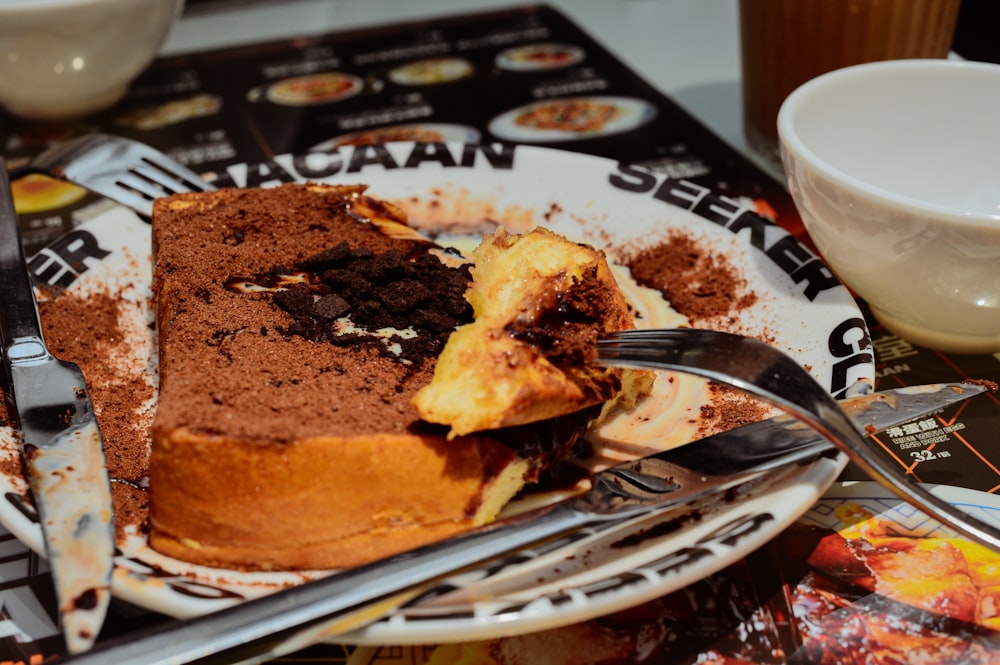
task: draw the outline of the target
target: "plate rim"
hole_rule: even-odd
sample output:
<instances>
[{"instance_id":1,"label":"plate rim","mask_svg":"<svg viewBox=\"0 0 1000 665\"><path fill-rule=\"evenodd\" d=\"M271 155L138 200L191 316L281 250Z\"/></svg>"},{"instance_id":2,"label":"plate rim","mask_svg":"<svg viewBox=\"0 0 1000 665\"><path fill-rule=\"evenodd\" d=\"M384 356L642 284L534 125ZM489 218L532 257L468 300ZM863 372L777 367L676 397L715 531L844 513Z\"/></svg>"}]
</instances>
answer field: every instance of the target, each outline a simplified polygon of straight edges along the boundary
<instances>
[{"instance_id":1,"label":"plate rim","mask_svg":"<svg viewBox=\"0 0 1000 665\"><path fill-rule=\"evenodd\" d=\"M599 167L606 170L615 166L617 162L606 158L547 147L519 145L515 149L530 156L537 155L554 159L567 159L591 167ZM154 606L148 602L144 595L117 578L121 577L116 573L115 595L128 601L155 611L163 611L179 616L188 616L212 609L206 607L196 612L180 606L170 608L164 603ZM40 531L36 525L32 525L37 536L36 540L32 538L24 531L24 524L8 524L8 519L0 519L9 528L13 534L34 550L44 552ZM822 473L810 486L818 498L833 483L846 461L842 457L836 465L837 469L829 469ZM392 643L392 633L378 627L385 624L379 623L367 629L367 635L381 644ZM809 507L807 506L794 515L788 513L783 518L789 523L800 517ZM369 638L360 633L352 635L356 643L367 643ZM110 211L103 213L95 219L101 219L115 211L125 210L116 206ZM493 626L492 630L508 630L511 624L506 622L501 626ZM659 595L669 591L657 587L654 594ZM874 377L874 360L870 364L870 375ZM412 636L405 636L405 641L412 644ZM860 317L860 310L852 299L855 309ZM5 516L6 510L0 510L0 518ZM328 181L336 181L344 179L339 176ZM806 468L811 471L817 469L814 465ZM229 604L220 602L217 609ZM415 144L405 143L396 145L411 146ZM462 640L467 637L469 633L462 633ZM721 562L715 570L725 566ZM578 616L569 622L580 620ZM596 614L604 614L603 609ZM351 178L357 181L357 175ZM31 525L26 517L26 524ZM33 546L30 540L36 541ZM450 146L463 144L447 144ZM706 575L714 571L707 571Z\"/></svg>"}]
</instances>

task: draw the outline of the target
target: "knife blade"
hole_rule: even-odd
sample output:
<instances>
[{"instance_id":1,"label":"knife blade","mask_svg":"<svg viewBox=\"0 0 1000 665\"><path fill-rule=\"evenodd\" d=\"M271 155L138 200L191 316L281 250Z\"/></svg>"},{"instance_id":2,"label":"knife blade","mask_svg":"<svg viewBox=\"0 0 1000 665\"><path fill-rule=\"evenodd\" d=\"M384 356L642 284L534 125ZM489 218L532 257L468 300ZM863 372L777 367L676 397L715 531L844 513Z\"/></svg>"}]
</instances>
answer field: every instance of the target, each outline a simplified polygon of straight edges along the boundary
<instances>
[{"instance_id":1,"label":"knife blade","mask_svg":"<svg viewBox=\"0 0 1000 665\"><path fill-rule=\"evenodd\" d=\"M46 347L30 277L20 239L6 165L0 157L0 337L3 343L9 410L21 434L23 458L44 538L46 551L57 598L60 623L69 653L78 653L90 649L99 634L110 600L110 585L114 554L114 532L112 499L101 436L82 372L77 365L55 358Z\"/></svg>"},{"instance_id":2,"label":"knife blade","mask_svg":"<svg viewBox=\"0 0 1000 665\"><path fill-rule=\"evenodd\" d=\"M681 464L710 465L709 457L729 454L742 445L748 427L757 445L768 446L765 455L744 455L743 462L713 467L739 483L791 464L802 463L833 451L832 445L810 428L787 416L777 416L761 423L721 433L680 447L610 468L593 476L591 491L541 509L528 512L446 540L252 600L207 615L166 624L111 640L86 653L58 661L78 665L179 665L183 663L258 663L298 650L375 621L449 575L478 566L513 551L601 522L668 512L725 486L696 470L683 476L695 479L690 486L669 487L674 478L661 475L666 471L686 469ZM988 390L982 386L963 383L913 387L855 397L840 403L858 426L870 434L918 418ZM612 495L621 501L596 515L592 510L610 486L624 491ZM623 490L626 483L635 484L639 491L630 495ZM693 455L689 449L707 447L709 455ZM641 493L661 495L643 503ZM772 455L771 447L782 449Z\"/></svg>"}]
</instances>

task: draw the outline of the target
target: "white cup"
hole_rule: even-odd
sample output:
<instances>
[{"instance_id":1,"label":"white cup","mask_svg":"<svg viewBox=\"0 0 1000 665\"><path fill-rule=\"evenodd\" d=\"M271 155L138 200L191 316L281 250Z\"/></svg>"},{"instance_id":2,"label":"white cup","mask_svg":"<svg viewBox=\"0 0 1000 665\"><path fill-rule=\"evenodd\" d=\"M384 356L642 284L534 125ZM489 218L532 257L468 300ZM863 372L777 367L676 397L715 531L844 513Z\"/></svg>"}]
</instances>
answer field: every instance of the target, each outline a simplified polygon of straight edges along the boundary
<instances>
[{"instance_id":1,"label":"white cup","mask_svg":"<svg viewBox=\"0 0 1000 665\"><path fill-rule=\"evenodd\" d=\"M850 66L815 78L795 90L782 105L778 118L783 165L793 199L814 242L830 267L855 292L869 304L875 317L890 331L917 344L938 350L963 353L992 353L1000 351L1000 65L944 60L900 60Z\"/></svg>"},{"instance_id":2,"label":"white cup","mask_svg":"<svg viewBox=\"0 0 1000 665\"><path fill-rule=\"evenodd\" d=\"M154 58L183 7L183 0L0 0L0 105L14 115L33 120L56 120L89 114L111 106L123 97L129 84Z\"/></svg>"}]
</instances>

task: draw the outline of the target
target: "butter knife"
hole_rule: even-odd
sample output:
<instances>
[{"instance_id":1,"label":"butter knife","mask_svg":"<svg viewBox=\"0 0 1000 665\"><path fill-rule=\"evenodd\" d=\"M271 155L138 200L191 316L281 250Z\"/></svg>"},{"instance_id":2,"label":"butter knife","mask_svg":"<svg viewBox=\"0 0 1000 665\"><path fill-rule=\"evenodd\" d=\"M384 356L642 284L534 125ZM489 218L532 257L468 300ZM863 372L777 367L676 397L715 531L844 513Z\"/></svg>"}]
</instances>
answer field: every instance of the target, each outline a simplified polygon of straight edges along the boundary
<instances>
[{"instance_id":1,"label":"butter knife","mask_svg":"<svg viewBox=\"0 0 1000 665\"><path fill-rule=\"evenodd\" d=\"M110 585L114 554L113 507L101 436L81 370L76 365L56 359L46 348L18 228L6 165L0 157L0 334L9 389L5 395L22 437L22 451L45 542L46 550L57 599L60 623L69 653L78 653L90 649L100 632L110 600Z\"/></svg>"},{"instance_id":2,"label":"butter knife","mask_svg":"<svg viewBox=\"0 0 1000 665\"><path fill-rule=\"evenodd\" d=\"M835 454L832 445L811 428L788 416L779 416L602 471L592 477L592 489L584 494L483 527L475 531L192 619L169 623L112 640L84 654L58 661L80 665L179 665L183 663L260 663L371 623L454 573L474 568L505 554L584 528L621 525L627 519L669 514L699 498L705 498L791 464L806 463L820 455ZM918 418L987 390L983 386L961 383L913 387L875 393L839 402L858 427L870 434Z\"/></svg>"}]
</instances>

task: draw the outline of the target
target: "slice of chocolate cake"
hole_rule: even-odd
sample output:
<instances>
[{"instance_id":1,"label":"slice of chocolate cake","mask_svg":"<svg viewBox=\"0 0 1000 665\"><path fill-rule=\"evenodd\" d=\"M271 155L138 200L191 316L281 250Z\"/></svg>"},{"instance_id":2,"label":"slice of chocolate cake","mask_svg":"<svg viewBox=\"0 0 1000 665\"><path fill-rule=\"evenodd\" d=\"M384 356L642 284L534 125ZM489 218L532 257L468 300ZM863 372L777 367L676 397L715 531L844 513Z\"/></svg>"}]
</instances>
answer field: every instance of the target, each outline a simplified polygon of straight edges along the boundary
<instances>
[{"instance_id":1,"label":"slice of chocolate cake","mask_svg":"<svg viewBox=\"0 0 1000 665\"><path fill-rule=\"evenodd\" d=\"M228 190L175 196L157 201L153 217L155 302L159 340L160 387L149 472L151 546L165 554L200 564L251 569L308 569L352 566L448 536L490 520L528 482L569 451L596 412L592 407L514 428L448 438L446 428L422 421L411 401L431 380L438 355L451 331L473 319L464 295L469 279L468 267L447 265L439 248L407 227L401 211L367 197L362 187L288 185L272 189Z\"/></svg>"}]
</instances>

